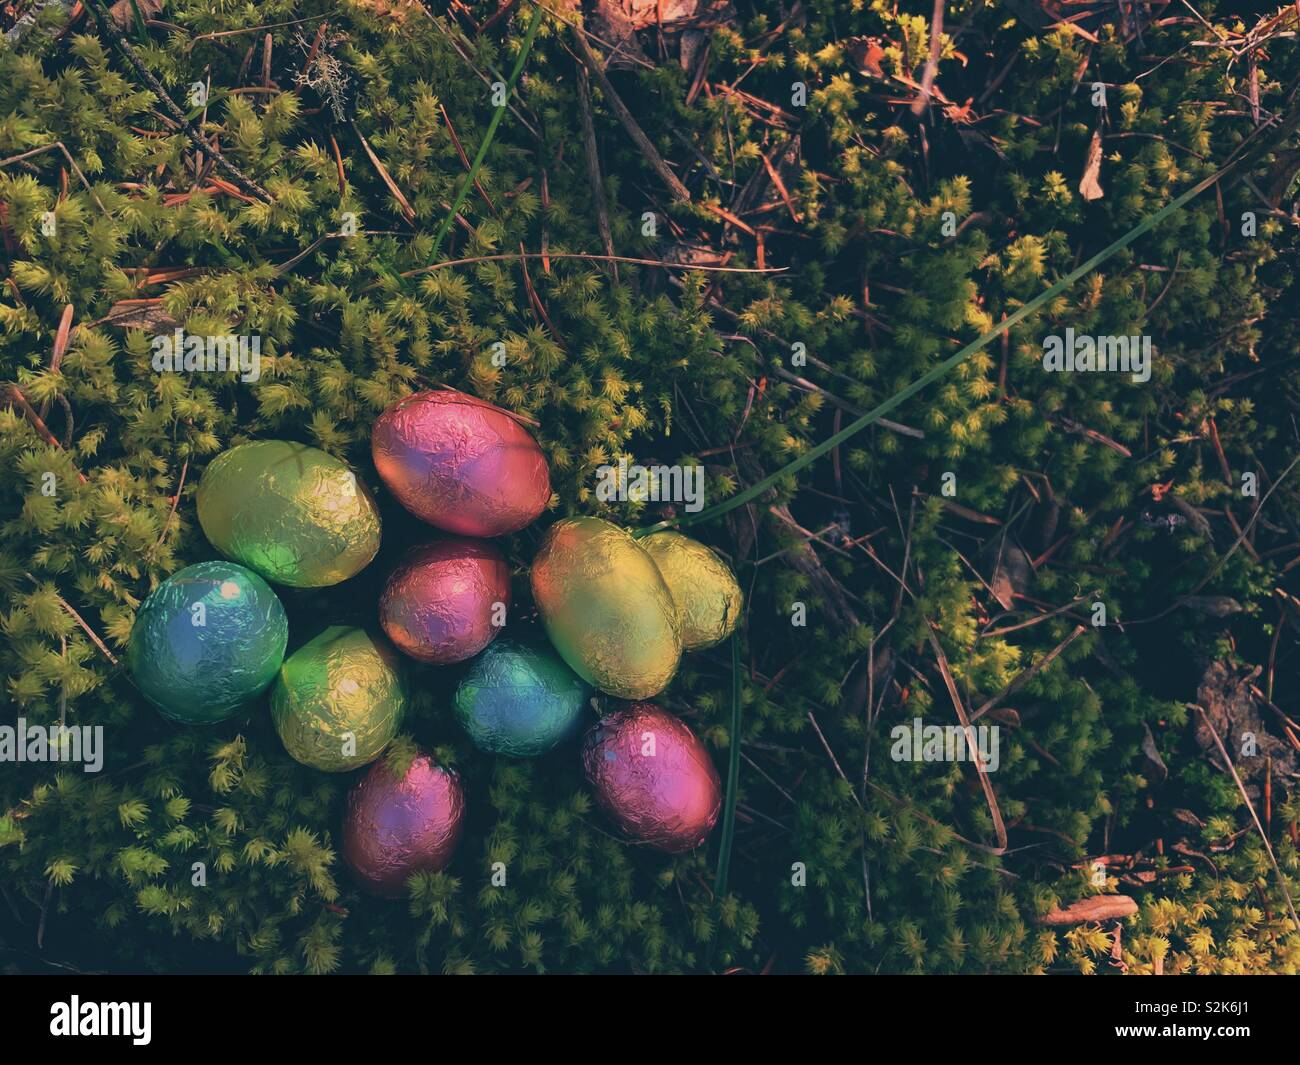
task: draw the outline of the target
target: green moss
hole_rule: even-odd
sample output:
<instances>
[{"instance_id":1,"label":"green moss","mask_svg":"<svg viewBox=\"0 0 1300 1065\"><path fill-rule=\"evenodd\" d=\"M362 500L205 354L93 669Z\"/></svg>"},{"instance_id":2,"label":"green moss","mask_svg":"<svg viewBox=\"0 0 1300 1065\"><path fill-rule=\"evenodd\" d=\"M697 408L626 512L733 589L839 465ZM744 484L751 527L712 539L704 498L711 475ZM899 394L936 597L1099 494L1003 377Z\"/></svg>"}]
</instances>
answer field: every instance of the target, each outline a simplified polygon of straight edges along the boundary
<instances>
[{"instance_id":1,"label":"green moss","mask_svg":"<svg viewBox=\"0 0 1300 1065\"><path fill-rule=\"evenodd\" d=\"M359 3L212 5L175 0L138 54L183 110L191 82L212 80L203 130L274 202L247 202L195 176L193 153L130 65L84 21L58 43L36 29L0 58L0 158L61 141L93 186L87 191L57 149L0 169L8 264L0 298L0 362L66 447L50 448L16 408L0 408L0 675L13 717L105 726L108 764L99 777L49 765L0 765L0 866L13 923L1 937L19 965L35 964L34 930L44 909L49 956L98 967L255 969L264 972L777 969L818 972L1110 970L1111 934L1094 926L1057 932L1034 923L1056 904L1116 888L1141 901L1122 938L1130 971L1298 971L1300 940L1237 788L1200 756L1186 707L1211 656L1265 665L1279 623L1275 702L1295 707L1295 629L1279 621L1277 587L1291 587L1300 493L1284 481L1243 550L1225 517L1211 517L1212 536L1144 524L1157 483L1194 505L1250 520L1239 476L1255 471L1265 492L1295 455L1296 229L1242 182L1224 181L893 414L924 439L876 427L750 506L694 530L733 559L747 598L740 816L727 898L712 897L714 850L672 859L620 844L594 809L571 751L525 764L482 757L453 726L445 676L419 673L403 753L416 741L464 773L471 814L459 856L445 874L417 877L408 906L360 896L336 858L346 782L299 767L282 750L263 708L226 726L181 731L160 720L70 613L73 609L119 659L137 606L168 573L212 555L193 514L197 478L215 453L247 438L293 438L340 455L374 488L368 427L391 400L440 382L536 418L561 514L594 513L634 527L664 517L654 506L598 502L594 469L617 460L706 463L711 504L803 454L851 416L776 372L781 367L863 410L889 397L1217 167L1254 129L1230 51L1184 46L1208 36L1201 25L1146 26L1141 48L1098 24L1099 45L1011 17L999 5L949 4L937 104L920 128L904 105L915 90L865 73L846 41L880 38L882 73L917 79L928 52L928 4L822 3L765 39L782 18L741 2L736 23L711 31L707 91L685 104L692 80L672 62L611 75L650 139L692 191L694 203L674 205L597 90L594 113L612 238L620 256L660 259L682 238L730 251L729 267L758 267L754 239L720 217L799 133L799 164L782 170L798 219L770 192L765 260L783 273L690 273L564 257L601 249L564 26L547 18L480 173L438 258L470 261L430 271L433 238L466 173L447 123L472 158L493 116L489 85L512 68L530 10L476 38L412 7L400 20ZM892 762L888 729L915 717L948 725L954 714L926 637L934 622L960 693L977 707L1068 636L1097 600L1110 614L1014 696L995 785L1012 853L989 854L996 830L970 765ZM187 331L261 334L262 378L153 373L147 330L103 321L117 301L144 298ZM349 85L343 123L318 91L231 94L261 84L262 32L210 35L326 14ZM1152 380L1041 372L1042 337L1069 327L1089 334L1151 334L1158 352ZM385 559L420 529L387 511L384 555L353 591L285 590L296 645L325 623L367 624ZM730 663L723 649L691 656L665 698L726 762ZM1027 594L1048 609L1078 599L1073 611L1000 635L986 634L1036 616L1027 600L1007 617L987 590L989 542L1006 527L1039 564ZM1089 100L1093 80L1108 84L1101 199L1085 203L1077 188L1098 113ZM1298 896L1295 798L1276 780L1271 826L1276 857ZM273 29L273 77L290 91L319 23ZM1260 106L1280 112L1300 57L1283 46L1259 56ZM1090 858L1139 852L1154 878L1094 884ZM1232 597L1246 609L1225 619L1184 610L1142 623L1189 594ZM808 550L774 505L828 540L837 521L864 540ZM941 507L940 477L951 471L960 505L1005 525L972 522ZM866 652L872 640L883 704L868 730ZM78 327L57 372L49 357L66 303ZM503 545L522 575L539 535L527 529ZM1162 783L1141 748L1148 727L1170 771ZM362 135L409 205L410 220L362 146ZM1264 190L1284 159L1275 152L1251 170ZM789 118L717 90L745 76L739 87ZM1225 482L1208 428L1212 420L1232 477ZM983 90L1014 55L1016 66L987 100ZM808 627L790 628L793 602L807 605ZM507 863L507 887L490 885L492 862ZM807 107L790 103L794 80L807 82ZM363 232L338 237L349 213Z\"/></svg>"}]
</instances>

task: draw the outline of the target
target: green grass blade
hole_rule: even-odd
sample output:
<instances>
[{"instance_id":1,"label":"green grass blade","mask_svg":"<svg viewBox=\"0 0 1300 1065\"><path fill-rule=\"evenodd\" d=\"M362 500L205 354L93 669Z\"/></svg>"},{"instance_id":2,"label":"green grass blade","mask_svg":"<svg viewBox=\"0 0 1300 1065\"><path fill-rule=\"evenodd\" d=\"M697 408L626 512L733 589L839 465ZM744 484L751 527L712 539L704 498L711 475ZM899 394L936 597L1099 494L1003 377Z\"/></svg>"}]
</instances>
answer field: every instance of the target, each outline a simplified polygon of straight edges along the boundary
<instances>
[{"instance_id":1,"label":"green grass blade","mask_svg":"<svg viewBox=\"0 0 1300 1065\"><path fill-rule=\"evenodd\" d=\"M194 108L185 115L187 122L192 122L203 114L203 112L230 96L229 90L222 88L217 88L210 93L206 99L205 103Z\"/></svg>"},{"instance_id":2,"label":"green grass blade","mask_svg":"<svg viewBox=\"0 0 1300 1065\"><path fill-rule=\"evenodd\" d=\"M741 748L741 683L740 634L738 630L731 638L731 719L729 735L729 757L727 779L723 807L723 826L715 880L715 899L720 901L727 891L731 854L733 843Z\"/></svg>"},{"instance_id":3,"label":"green grass blade","mask_svg":"<svg viewBox=\"0 0 1300 1065\"><path fill-rule=\"evenodd\" d=\"M634 535L640 537L669 527L691 525L721 516L759 497L782 478L803 468L881 418L1027 317L1141 236L1223 177L1237 162L1232 162L1190 188L1027 303L997 326L934 367L922 376L843 429L779 470L729 499L699 512L676 517L636 530Z\"/></svg>"},{"instance_id":4,"label":"green grass blade","mask_svg":"<svg viewBox=\"0 0 1300 1065\"><path fill-rule=\"evenodd\" d=\"M133 13L135 26L139 42L144 46L148 46L151 42L148 33L147 27L141 11L136 0L130 0L131 6Z\"/></svg>"},{"instance_id":5,"label":"green grass blade","mask_svg":"<svg viewBox=\"0 0 1300 1065\"><path fill-rule=\"evenodd\" d=\"M533 15L528 26L523 45L506 86L505 100L501 106L495 109L484 138L468 172L463 179L450 211L436 233L430 259L436 262L441 245L477 176L516 86L532 47L544 13L541 3L535 5Z\"/></svg>"}]
</instances>

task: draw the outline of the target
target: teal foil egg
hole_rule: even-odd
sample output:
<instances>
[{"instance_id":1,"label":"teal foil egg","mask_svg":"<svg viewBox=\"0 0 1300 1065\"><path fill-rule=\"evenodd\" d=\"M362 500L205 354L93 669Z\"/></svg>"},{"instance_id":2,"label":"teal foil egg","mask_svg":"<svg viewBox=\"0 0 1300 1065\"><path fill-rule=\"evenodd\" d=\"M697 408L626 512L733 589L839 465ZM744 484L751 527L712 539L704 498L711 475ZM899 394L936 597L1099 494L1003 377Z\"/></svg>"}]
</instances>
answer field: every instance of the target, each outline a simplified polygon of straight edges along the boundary
<instances>
[{"instance_id":1,"label":"teal foil egg","mask_svg":"<svg viewBox=\"0 0 1300 1065\"><path fill-rule=\"evenodd\" d=\"M139 691L167 717L184 724L214 723L228 718L261 693L274 680L287 648L288 622L280 600L265 581L251 570L225 560L189 565L163 582L141 605L130 634L128 666Z\"/></svg>"},{"instance_id":2,"label":"teal foil egg","mask_svg":"<svg viewBox=\"0 0 1300 1065\"><path fill-rule=\"evenodd\" d=\"M490 753L522 758L535 757L551 750L577 732L594 689L581 680L548 645L539 640L502 636L470 662L452 700L457 719L477 746Z\"/></svg>"}]
</instances>

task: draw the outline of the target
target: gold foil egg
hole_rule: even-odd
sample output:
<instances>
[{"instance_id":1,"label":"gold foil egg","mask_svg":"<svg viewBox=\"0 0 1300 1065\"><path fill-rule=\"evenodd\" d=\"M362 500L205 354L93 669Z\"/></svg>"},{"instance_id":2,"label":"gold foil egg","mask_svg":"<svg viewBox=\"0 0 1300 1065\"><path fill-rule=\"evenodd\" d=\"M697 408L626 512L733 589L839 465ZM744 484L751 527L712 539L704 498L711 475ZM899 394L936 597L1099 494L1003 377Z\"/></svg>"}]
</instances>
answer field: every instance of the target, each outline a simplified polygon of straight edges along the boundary
<instances>
[{"instance_id":1,"label":"gold foil egg","mask_svg":"<svg viewBox=\"0 0 1300 1065\"><path fill-rule=\"evenodd\" d=\"M664 531L640 539L639 544L655 561L676 605L683 648L688 651L712 647L730 636L737 626L743 602L742 592L732 571L711 548L678 532Z\"/></svg>"},{"instance_id":2,"label":"gold foil egg","mask_svg":"<svg viewBox=\"0 0 1300 1065\"><path fill-rule=\"evenodd\" d=\"M241 444L218 455L205 470L197 494L198 519L208 539L221 554L252 569L269 581L295 587L322 587L336 584L355 575L373 559L380 545L380 517L372 495L343 462L321 450L294 442L270 440Z\"/></svg>"},{"instance_id":3,"label":"gold foil egg","mask_svg":"<svg viewBox=\"0 0 1300 1065\"><path fill-rule=\"evenodd\" d=\"M326 772L345 772L370 763L380 755L400 729L407 703L407 687L400 658L382 638L357 627L331 626L285 659L271 693L270 706L273 723L288 753L300 763Z\"/></svg>"},{"instance_id":4,"label":"gold foil egg","mask_svg":"<svg viewBox=\"0 0 1300 1065\"><path fill-rule=\"evenodd\" d=\"M558 521L548 530L533 562L531 577L534 599L551 642L570 668L587 682L610 695L625 699L646 699L662 691L675 675L682 651L675 603L654 561L624 529L591 516Z\"/></svg>"}]
</instances>

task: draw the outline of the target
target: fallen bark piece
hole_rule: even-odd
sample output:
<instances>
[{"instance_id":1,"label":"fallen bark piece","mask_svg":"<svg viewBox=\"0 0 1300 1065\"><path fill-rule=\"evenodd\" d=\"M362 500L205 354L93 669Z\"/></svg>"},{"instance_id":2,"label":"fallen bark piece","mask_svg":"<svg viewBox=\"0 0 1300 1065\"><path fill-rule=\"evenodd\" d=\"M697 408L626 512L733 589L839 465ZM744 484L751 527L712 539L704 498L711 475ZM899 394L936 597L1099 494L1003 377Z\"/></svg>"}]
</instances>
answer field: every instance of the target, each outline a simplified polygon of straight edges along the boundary
<instances>
[{"instance_id":1,"label":"fallen bark piece","mask_svg":"<svg viewBox=\"0 0 1300 1065\"><path fill-rule=\"evenodd\" d=\"M1138 906L1135 900L1129 896L1115 895L1101 895L1077 901L1069 906L1056 909L1038 918L1039 923L1050 926L1067 926L1123 918L1135 915L1138 911Z\"/></svg>"},{"instance_id":2,"label":"fallen bark piece","mask_svg":"<svg viewBox=\"0 0 1300 1065\"><path fill-rule=\"evenodd\" d=\"M1300 762L1291 746L1266 727L1261 705L1252 692L1251 685L1260 673L1259 667L1240 667L1227 661L1217 660L1207 666L1198 687L1196 703L1205 710L1205 718L1193 718L1195 741L1211 761L1226 769L1217 753L1216 733L1233 754L1237 770L1245 782L1251 786L1253 797L1259 797L1255 789L1262 786L1268 760L1272 758L1272 774L1275 779L1292 778L1300 774Z\"/></svg>"},{"instance_id":3,"label":"fallen bark piece","mask_svg":"<svg viewBox=\"0 0 1300 1065\"><path fill-rule=\"evenodd\" d=\"M124 31L131 31L135 25L134 20L135 7L137 6L143 19L149 19L156 18L161 11L163 5L161 0L137 0L134 7L131 0L119 0L109 7L109 14L116 25Z\"/></svg>"}]
</instances>

